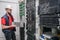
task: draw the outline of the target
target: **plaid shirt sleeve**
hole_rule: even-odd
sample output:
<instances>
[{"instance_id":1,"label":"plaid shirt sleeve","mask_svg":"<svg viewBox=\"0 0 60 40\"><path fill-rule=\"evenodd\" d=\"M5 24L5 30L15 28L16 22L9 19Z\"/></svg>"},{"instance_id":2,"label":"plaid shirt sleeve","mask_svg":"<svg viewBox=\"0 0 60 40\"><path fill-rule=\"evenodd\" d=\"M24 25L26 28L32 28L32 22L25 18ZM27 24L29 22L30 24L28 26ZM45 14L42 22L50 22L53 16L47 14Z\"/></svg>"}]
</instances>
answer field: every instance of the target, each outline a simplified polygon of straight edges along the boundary
<instances>
[{"instance_id":1,"label":"plaid shirt sleeve","mask_svg":"<svg viewBox=\"0 0 60 40\"><path fill-rule=\"evenodd\" d=\"M6 23L6 22L5 18L1 18L1 24L5 25Z\"/></svg>"}]
</instances>

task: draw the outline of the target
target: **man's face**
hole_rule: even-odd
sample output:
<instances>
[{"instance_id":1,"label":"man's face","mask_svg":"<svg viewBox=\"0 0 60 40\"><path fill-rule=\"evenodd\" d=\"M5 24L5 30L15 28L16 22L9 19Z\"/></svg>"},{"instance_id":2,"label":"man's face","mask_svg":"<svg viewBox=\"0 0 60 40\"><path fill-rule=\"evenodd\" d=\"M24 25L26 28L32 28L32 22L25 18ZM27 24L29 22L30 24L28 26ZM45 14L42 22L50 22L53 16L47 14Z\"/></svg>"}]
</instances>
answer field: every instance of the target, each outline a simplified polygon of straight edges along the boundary
<instances>
[{"instance_id":1,"label":"man's face","mask_svg":"<svg viewBox=\"0 0 60 40\"><path fill-rule=\"evenodd\" d=\"M7 7L6 12L10 14L12 13L12 9L8 9Z\"/></svg>"}]
</instances>

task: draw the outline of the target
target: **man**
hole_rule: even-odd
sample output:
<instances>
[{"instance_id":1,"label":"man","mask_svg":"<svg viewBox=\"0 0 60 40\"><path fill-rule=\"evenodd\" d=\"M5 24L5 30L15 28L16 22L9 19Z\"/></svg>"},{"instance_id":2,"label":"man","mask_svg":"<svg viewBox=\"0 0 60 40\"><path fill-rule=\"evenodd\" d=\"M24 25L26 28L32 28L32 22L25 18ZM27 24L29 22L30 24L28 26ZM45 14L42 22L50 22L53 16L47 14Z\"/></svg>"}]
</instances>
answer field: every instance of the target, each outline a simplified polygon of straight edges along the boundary
<instances>
[{"instance_id":1,"label":"man","mask_svg":"<svg viewBox=\"0 0 60 40\"><path fill-rule=\"evenodd\" d=\"M10 39L15 40L16 40L15 31L16 31L15 26L16 25L12 25L12 23L14 20L14 19L11 13L12 13L12 10L11 5L7 5L6 9L5 7L6 13L2 18L1 16L1 20L2 30L5 36L6 40L12 40Z\"/></svg>"}]
</instances>

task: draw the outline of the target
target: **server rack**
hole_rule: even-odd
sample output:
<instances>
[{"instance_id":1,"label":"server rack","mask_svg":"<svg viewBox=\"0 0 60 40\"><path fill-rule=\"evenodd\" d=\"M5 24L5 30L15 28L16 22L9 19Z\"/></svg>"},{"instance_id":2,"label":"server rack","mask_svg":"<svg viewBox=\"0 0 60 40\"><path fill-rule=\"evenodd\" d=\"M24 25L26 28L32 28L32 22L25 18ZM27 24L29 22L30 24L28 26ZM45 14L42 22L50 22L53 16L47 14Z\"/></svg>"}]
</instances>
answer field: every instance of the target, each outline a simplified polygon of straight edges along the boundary
<instances>
[{"instance_id":1,"label":"server rack","mask_svg":"<svg viewBox=\"0 0 60 40\"><path fill-rule=\"evenodd\" d=\"M36 33L36 12L35 12L37 9L35 9L38 7L38 12L39 17L40 19L39 18L40 24L39 23L40 29L40 36L44 34L49 35L51 34L52 36L50 40L55 37L56 39L58 37L59 39L60 36L56 36L59 34L60 34L60 29L59 31L60 27L60 7L59 9L60 5L60 2L59 4L60 0L39 0L39 6L38 6L36 7L36 0L27 0L26 6L27 10L26 14L28 15L26 15L27 19L26 17L27 23L26 27L27 33L27 40L36 40L35 37L37 36L33 35ZM49 40L48 38L47 40ZM48 33L50 34L47 34Z\"/></svg>"},{"instance_id":2,"label":"server rack","mask_svg":"<svg viewBox=\"0 0 60 40\"><path fill-rule=\"evenodd\" d=\"M26 0L26 11L27 9L26 14L26 22L27 20L26 24L26 28L27 32L26 31L27 35L27 40L36 40L35 37L35 22L36 24L35 19L35 13L36 9L35 4L35 0Z\"/></svg>"},{"instance_id":3,"label":"server rack","mask_svg":"<svg viewBox=\"0 0 60 40\"><path fill-rule=\"evenodd\" d=\"M59 0L39 0L39 11L38 10L39 18L40 18L40 30L42 28L42 34L45 34L48 35L48 33L51 33L49 34L50 35L50 34L54 34L52 35L53 37L56 36L56 37L59 37L57 35L60 34L60 32L59 32L60 31L59 28L60 28L60 20L59 19L60 19L60 8L59 7L60 7L60 3L59 3L60 1ZM52 40L50 39L50 40ZM59 30L59 31L58 30ZM59 36L60 37L60 36ZM47 39L48 40L48 39ZM53 39L54 40L54 39ZM56 40L56 39L55 40Z\"/></svg>"}]
</instances>

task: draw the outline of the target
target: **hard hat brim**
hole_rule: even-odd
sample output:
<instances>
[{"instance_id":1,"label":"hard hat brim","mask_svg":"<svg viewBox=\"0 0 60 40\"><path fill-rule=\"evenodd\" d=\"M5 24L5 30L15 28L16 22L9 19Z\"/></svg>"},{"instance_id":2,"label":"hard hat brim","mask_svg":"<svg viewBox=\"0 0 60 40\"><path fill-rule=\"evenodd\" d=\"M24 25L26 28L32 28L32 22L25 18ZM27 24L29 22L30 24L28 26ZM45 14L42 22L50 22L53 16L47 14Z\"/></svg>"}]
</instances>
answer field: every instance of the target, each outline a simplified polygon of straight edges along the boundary
<instances>
[{"instance_id":1,"label":"hard hat brim","mask_svg":"<svg viewBox=\"0 0 60 40\"><path fill-rule=\"evenodd\" d=\"M12 11L12 8L4 8L7 9L11 9Z\"/></svg>"}]
</instances>

